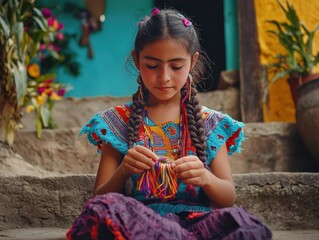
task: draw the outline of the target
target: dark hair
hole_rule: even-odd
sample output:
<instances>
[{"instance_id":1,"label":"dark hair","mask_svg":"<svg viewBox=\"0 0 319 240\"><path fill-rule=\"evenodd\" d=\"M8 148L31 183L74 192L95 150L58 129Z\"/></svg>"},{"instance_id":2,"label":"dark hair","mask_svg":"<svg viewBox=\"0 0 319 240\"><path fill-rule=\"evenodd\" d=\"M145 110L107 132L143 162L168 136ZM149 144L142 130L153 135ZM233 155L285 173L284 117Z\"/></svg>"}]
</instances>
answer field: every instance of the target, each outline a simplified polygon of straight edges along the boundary
<instances>
[{"instance_id":1,"label":"dark hair","mask_svg":"<svg viewBox=\"0 0 319 240\"><path fill-rule=\"evenodd\" d=\"M135 41L135 50L137 58L145 46L158 40L167 39L171 38L178 41L192 57L198 51L200 54L195 66L191 72L194 81L196 83L200 81L204 75L205 71L205 64L207 60L206 54L201 49L199 35L193 23L186 27L182 19L185 17L177 11L172 9L165 9L146 17L139 23L139 27ZM187 110L188 125L193 143L196 148L196 154L204 163L206 159L206 140L205 136L200 103L197 97L197 91L194 83L191 83L191 97L185 101L185 106ZM133 96L133 102L130 109L132 110L129 122L129 127L128 140L129 148L131 148L136 140L140 128L142 123L142 116L145 105L145 99L147 95L147 91L142 82L139 82L140 85L138 91ZM188 92L186 83L181 90L181 95L185 96Z\"/></svg>"}]
</instances>

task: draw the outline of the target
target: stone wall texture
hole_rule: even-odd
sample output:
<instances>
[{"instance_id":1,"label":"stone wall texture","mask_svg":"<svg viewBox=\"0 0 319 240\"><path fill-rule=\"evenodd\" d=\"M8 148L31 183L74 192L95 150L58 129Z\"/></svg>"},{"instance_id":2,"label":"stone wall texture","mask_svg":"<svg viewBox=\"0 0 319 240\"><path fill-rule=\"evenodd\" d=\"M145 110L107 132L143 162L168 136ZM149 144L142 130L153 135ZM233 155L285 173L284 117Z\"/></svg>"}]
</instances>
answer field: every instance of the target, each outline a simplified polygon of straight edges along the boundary
<instances>
[{"instance_id":1,"label":"stone wall texture","mask_svg":"<svg viewBox=\"0 0 319 240\"><path fill-rule=\"evenodd\" d=\"M71 175L67 176L42 178L27 176L5 177L0 177L0 230L15 228L40 227L59 227L66 228L71 225L73 220L80 212L86 200L91 197L95 177L92 175ZM319 173L266 173L264 174L234 174L234 180L236 185L237 197L236 205L246 208L250 212L254 214L262 220L274 230L285 229L319 229L319 208L318 204L319 200Z\"/></svg>"}]
</instances>

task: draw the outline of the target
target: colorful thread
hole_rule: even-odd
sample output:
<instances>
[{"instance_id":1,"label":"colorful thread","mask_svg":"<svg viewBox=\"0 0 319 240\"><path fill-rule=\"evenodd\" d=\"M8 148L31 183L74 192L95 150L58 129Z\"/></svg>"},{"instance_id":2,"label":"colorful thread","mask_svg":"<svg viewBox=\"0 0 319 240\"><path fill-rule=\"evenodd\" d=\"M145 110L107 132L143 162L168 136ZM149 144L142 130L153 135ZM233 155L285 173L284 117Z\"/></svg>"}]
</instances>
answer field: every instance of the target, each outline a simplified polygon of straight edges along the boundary
<instances>
[{"instance_id":1,"label":"colorful thread","mask_svg":"<svg viewBox=\"0 0 319 240\"><path fill-rule=\"evenodd\" d=\"M158 198L164 200L168 200L174 198L176 194L178 189L178 185L176 176L171 166L171 161L164 157L160 157L156 162L154 166L149 170L144 171L139 177L137 181L137 189L144 194L146 198Z\"/></svg>"}]
</instances>

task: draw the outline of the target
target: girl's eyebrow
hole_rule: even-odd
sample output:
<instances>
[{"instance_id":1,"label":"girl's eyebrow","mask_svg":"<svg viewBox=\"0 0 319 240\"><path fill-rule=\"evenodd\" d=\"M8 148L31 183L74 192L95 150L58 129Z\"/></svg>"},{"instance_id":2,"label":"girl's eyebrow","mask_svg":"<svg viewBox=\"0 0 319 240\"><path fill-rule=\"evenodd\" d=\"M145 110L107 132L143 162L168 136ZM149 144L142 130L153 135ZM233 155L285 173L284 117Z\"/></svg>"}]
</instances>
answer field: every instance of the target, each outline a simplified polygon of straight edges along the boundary
<instances>
[{"instance_id":1,"label":"girl's eyebrow","mask_svg":"<svg viewBox=\"0 0 319 240\"><path fill-rule=\"evenodd\" d=\"M163 63L161 62L165 62L160 59L150 56L145 56L142 58L152 60L159 62ZM186 61L187 59L181 57L177 57L177 58L170 59L166 62L182 61Z\"/></svg>"}]
</instances>

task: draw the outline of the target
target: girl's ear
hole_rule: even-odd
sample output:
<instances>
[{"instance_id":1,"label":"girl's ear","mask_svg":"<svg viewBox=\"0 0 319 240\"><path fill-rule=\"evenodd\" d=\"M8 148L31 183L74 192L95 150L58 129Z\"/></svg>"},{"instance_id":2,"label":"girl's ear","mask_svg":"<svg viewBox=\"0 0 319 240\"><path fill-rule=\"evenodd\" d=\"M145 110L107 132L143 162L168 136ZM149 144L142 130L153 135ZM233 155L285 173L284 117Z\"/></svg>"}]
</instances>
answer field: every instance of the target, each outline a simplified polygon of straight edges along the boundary
<instances>
[{"instance_id":1,"label":"girl's ear","mask_svg":"<svg viewBox=\"0 0 319 240\"><path fill-rule=\"evenodd\" d=\"M199 52L195 52L192 58L190 71L194 69L192 68L194 68L199 57Z\"/></svg>"},{"instance_id":2,"label":"girl's ear","mask_svg":"<svg viewBox=\"0 0 319 240\"><path fill-rule=\"evenodd\" d=\"M139 71L140 69L139 68L139 64L137 55L135 50L132 50L131 53L135 66Z\"/></svg>"}]
</instances>

